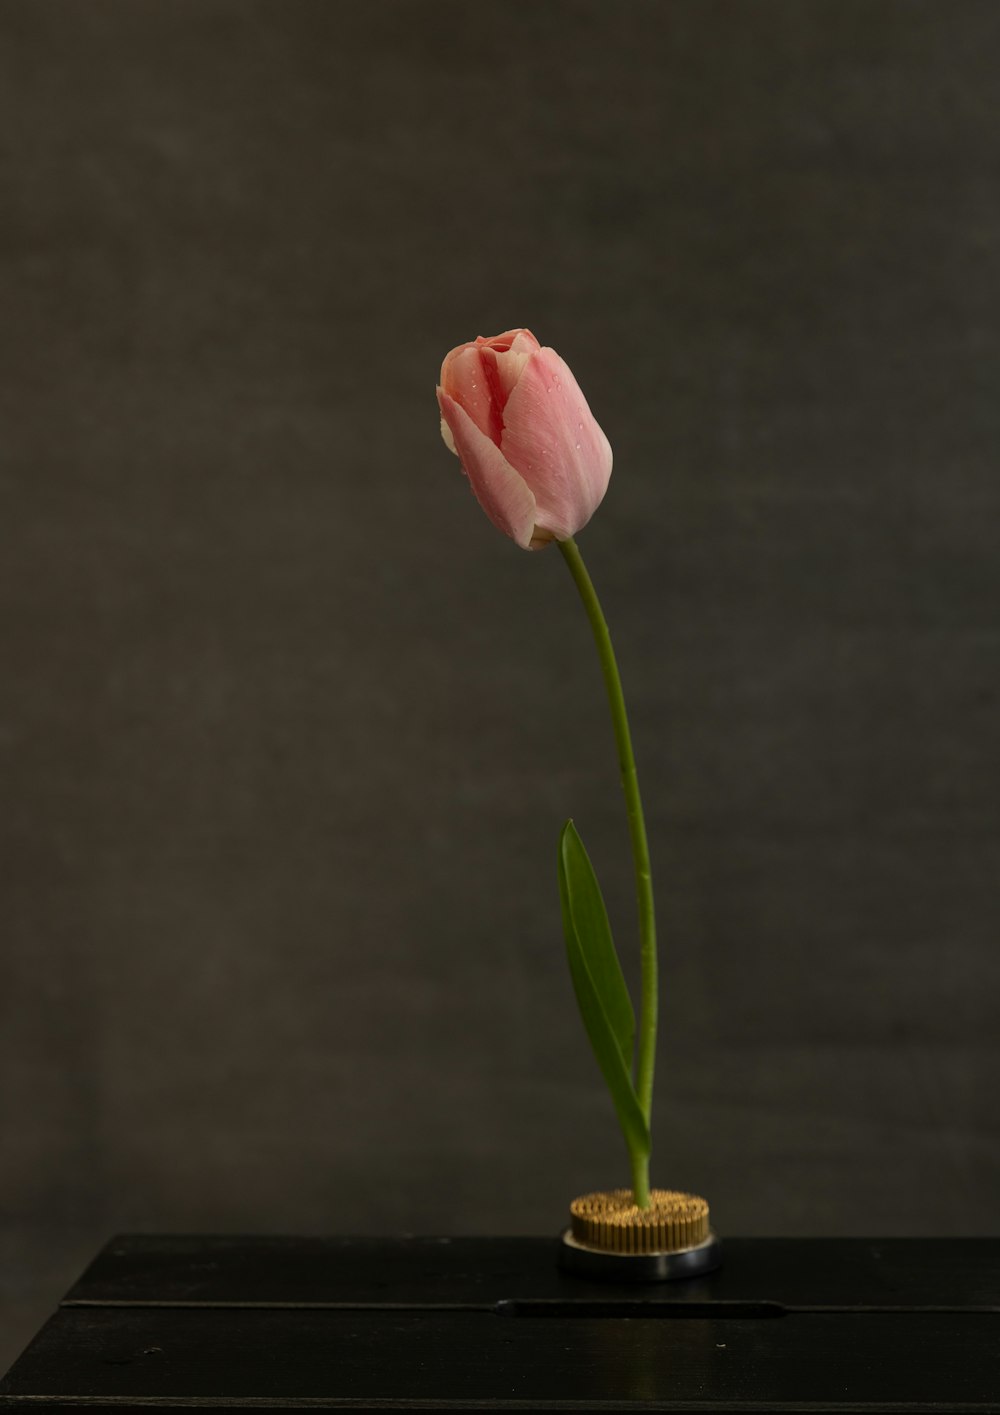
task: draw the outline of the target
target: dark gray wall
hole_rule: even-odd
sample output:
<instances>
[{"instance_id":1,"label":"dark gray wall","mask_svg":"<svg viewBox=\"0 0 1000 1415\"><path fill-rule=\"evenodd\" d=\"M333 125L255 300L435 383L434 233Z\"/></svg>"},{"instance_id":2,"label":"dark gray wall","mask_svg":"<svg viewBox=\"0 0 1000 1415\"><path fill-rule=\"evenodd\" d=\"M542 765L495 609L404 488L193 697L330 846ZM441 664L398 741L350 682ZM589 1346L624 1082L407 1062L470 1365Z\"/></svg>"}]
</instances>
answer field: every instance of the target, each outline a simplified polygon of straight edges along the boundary
<instances>
[{"instance_id":1,"label":"dark gray wall","mask_svg":"<svg viewBox=\"0 0 1000 1415\"><path fill-rule=\"evenodd\" d=\"M0 5L0 453L2 617L2 1281L12 1305L7 1356L97 1242L116 1229L552 1232L574 1192L624 1178L619 1138L577 1018L564 965L553 870L557 829L573 812L599 866L623 952L635 953L625 830L596 662L560 556L521 554L488 526L439 440L432 385L450 345L523 322L568 357L617 451L609 498L580 542L606 600L630 697L657 874L665 972L654 1179L707 1193L723 1233L1000 1233L998 788L1000 232L1000 7L992 0L539 0L483 6L457 1L8 0Z\"/></svg>"}]
</instances>

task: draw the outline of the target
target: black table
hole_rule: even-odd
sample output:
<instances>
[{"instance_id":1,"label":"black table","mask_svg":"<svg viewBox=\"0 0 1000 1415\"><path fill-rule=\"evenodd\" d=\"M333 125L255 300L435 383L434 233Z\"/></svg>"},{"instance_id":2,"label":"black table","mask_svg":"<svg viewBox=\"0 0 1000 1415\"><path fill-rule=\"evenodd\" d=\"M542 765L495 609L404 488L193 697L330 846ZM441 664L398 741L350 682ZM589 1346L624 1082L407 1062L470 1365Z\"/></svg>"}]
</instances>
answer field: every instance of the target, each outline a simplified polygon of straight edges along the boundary
<instances>
[{"instance_id":1,"label":"black table","mask_svg":"<svg viewBox=\"0 0 1000 1415\"><path fill-rule=\"evenodd\" d=\"M47 1408L65 1411L179 1410L552 1411L1000 1412L1000 1240L727 1239L721 1271L685 1282L636 1287L600 1285L558 1272L555 1242L545 1239L405 1239L133 1236L116 1238L101 1252L0 1385L0 1410Z\"/></svg>"}]
</instances>

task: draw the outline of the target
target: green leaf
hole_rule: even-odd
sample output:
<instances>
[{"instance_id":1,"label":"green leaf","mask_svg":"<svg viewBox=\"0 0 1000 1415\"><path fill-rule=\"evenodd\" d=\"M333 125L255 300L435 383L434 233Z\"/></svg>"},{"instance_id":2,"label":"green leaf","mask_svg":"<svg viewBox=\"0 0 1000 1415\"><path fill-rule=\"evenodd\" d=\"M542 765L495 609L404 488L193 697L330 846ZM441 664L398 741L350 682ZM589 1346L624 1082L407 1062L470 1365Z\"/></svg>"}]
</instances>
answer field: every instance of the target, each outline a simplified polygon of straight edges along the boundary
<instances>
[{"instance_id":1,"label":"green leaf","mask_svg":"<svg viewBox=\"0 0 1000 1415\"><path fill-rule=\"evenodd\" d=\"M631 1069L635 1031L635 1019L631 1001L615 947L600 887L585 847L571 820L563 828L560 840L560 876L564 907L564 927L568 908L574 936L628 1073Z\"/></svg>"},{"instance_id":2,"label":"green leaf","mask_svg":"<svg viewBox=\"0 0 1000 1415\"><path fill-rule=\"evenodd\" d=\"M558 867L563 923L570 971L580 1011L589 1040L612 1097L628 1146L648 1154L651 1147L648 1127L635 1093L631 1077L631 1061L635 1029L634 1012L614 945L600 887L583 843L571 820L566 823L560 836Z\"/></svg>"}]
</instances>

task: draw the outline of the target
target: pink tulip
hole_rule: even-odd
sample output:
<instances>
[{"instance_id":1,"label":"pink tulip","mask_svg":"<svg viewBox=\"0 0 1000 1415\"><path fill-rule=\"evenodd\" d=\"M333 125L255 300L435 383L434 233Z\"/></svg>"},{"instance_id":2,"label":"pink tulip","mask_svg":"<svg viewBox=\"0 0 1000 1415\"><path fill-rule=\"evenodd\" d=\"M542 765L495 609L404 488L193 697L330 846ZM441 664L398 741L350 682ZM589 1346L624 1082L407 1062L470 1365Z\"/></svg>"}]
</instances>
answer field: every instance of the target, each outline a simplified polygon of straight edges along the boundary
<instances>
[{"instance_id":1,"label":"pink tulip","mask_svg":"<svg viewBox=\"0 0 1000 1415\"><path fill-rule=\"evenodd\" d=\"M612 450L568 366L551 348L541 346L529 330L521 329L457 346L444 359L437 394L442 416L441 433L448 447L457 454L475 495L493 524L525 549L539 549L552 540L567 540L585 526L605 495L612 468Z\"/></svg>"}]
</instances>

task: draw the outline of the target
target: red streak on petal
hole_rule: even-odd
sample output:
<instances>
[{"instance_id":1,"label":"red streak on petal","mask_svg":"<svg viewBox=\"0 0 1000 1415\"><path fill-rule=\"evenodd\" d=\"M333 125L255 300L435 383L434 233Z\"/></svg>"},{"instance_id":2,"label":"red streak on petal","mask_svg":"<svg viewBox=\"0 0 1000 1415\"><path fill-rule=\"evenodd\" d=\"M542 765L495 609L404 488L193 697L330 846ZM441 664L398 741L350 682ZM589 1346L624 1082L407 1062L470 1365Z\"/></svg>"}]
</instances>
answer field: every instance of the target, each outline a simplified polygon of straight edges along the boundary
<instances>
[{"instance_id":1,"label":"red streak on petal","mask_svg":"<svg viewBox=\"0 0 1000 1415\"><path fill-rule=\"evenodd\" d=\"M506 334L507 335L494 336L490 337L478 336L476 342L477 344L499 352L508 352L514 341L514 335Z\"/></svg>"},{"instance_id":2,"label":"red streak on petal","mask_svg":"<svg viewBox=\"0 0 1000 1415\"><path fill-rule=\"evenodd\" d=\"M489 395L489 415L490 419L488 435L499 448L503 431L503 411L507 398L500 379L493 347L481 347L480 352L480 361L483 379Z\"/></svg>"}]
</instances>

